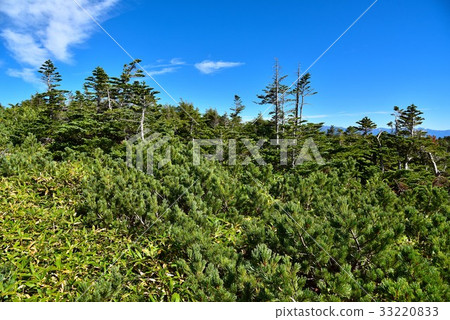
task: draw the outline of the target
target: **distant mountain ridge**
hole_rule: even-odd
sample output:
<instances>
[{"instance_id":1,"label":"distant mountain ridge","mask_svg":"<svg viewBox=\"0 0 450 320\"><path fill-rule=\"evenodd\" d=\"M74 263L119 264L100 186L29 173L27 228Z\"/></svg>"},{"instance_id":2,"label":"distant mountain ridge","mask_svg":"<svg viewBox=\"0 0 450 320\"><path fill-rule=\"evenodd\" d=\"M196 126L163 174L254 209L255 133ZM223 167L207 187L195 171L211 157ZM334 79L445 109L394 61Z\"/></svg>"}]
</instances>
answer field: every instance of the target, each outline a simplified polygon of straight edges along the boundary
<instances>
[{"instance_id":1,"label":"distant mountain ridge","mask_svg":"<svg viewBox=\"0 0 450 320\"><path fill-rule=\"evenodd\" d=\"M428 135L432 136L436 136L438 138L442 138L450 136L450 130L440 130L426 129L422 129L420 130L426 131Z\"/></svg>"},{"instance_id":2,"label":"distant mountain ridge","mask_svg":"<svg viewBox=\"0 0 450 320\"><path fill-rule=\"evenodd\" d=\"M434 136L438 138L443 138L449 136L450 136L450 129L448 130L438 130L422 128L418 129L425 132L430 136ZM375 134L379 133L380 131L391 132L391 128L378 128L374 130L373 129L372 133ZM323 131L327 131L331 126L323 126L322 129ZM336 127L334 128L339 129L346 130L346 128L340 127Z\"/></svg>"}]
</instances>

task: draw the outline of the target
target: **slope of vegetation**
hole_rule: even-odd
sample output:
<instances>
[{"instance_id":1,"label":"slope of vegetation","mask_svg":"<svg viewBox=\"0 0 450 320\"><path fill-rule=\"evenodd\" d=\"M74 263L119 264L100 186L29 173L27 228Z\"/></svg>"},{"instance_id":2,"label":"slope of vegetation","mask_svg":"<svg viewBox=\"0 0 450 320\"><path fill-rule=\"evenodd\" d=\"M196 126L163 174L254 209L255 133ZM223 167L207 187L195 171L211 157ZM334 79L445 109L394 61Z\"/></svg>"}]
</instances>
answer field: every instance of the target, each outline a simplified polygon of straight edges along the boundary
<instances>
[{"instance_id":1,"label":"slope of vegetation","mask_svg":"<svg viewBox=\"0 0 450 320\"><path fill-rule=\"evenodd\" d=\"M87 80L84 92L69 93L57 88L61 77L49 60L41 70L48 91L9 108L0 108L0 301L449 301L449 216L450 212L448 170L450 140L423 136L416 128L423 121L420 110L413 105L405 109L395 108L392 133L370 134L375 125L367 116L347 130L321 132L321 124L306 123L302 118L304 99L316 92L310 87L310 75L301 79L290 94L295 108L290 116L285 109L289 99L276 99L283 77L278 74L260 97L263 104L274 104L273 120L255 119L254 123L242 123L239 114L245 108L237 95L229 117L208 109L203 115L191 104L182 101L178 107L158 105L156 92L138 79L141 75L134 62L125 66L122 75L112 79L99 67ZM278 138L298 139L299 145L288 147L289 163L300 154L302 142L312 137L326 163L307 162L297 166L280 164L280 147L275 145L259 150L267 165L261 166L254 160L246 165L229 166L224 162L203 160L199 166L193 164L192 138L222 138L228 155L229 139L237 139L237 163L241 164L251 153L239 138L248 138L254 145L260 139ZM148 131L170 136L171 162L149 175L126 165L126 138Z\"/></svg>"}]
</instances>

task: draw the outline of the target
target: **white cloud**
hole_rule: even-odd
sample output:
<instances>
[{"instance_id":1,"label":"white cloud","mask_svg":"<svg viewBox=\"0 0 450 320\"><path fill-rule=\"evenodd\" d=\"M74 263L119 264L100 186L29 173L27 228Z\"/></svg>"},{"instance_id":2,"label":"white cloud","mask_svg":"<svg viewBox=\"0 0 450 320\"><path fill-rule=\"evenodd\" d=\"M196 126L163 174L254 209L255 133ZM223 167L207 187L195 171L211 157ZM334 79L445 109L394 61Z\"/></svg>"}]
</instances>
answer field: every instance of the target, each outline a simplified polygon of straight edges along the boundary
<instances>
[{"instance_id":1,"label":"white cloud","mask_svg":"<svg viewBox=\"0 0 450 320\"><path fill-rule=\"evenodd\" d=\"M180 68L171 67L167 67L159 70L148 71L148 74L152 76L165 74L170 73L172 73L179 69Z\"/></svg>"},{"instance_id":2,"label":"white cloud","mask_svg":"<svg viewBox=\"0 0 450 320\"><path fill-rule=\"evenodd\" d=\"M10 69L7 70L7 74L12 77L21 78L25 81L31 83L38 85L42 84L39 78L36 73L36 70L32 68L23 68L22 70Z\"/></svg>"},{"instance_id":3,"label":"white cloud","mask_svg":"<svg viewBox=\"0 0 450 320\"><path fill-rule=\"evenodd\" d=\"M0 36L5 39L6 43L6 47L10 50L13 55L19 62L27 64L32 66L37 67L43 63L48 57L48 51L44 48L38 44L32 36L27 34L19 33L9 29L7 29L0 33Z\"/></svg>"},{"instance_id":4,"label":"white cloud","mask_svg":"<svg viewBox=\"0 0 450 320\"><path fill-rule=\"evenodd\" d=\"M174 58L170 60L170 64L173 65L184 65L185 63L182 59L178 58Z\"/></svg>"},{"instance_id":5,"label":"white cloud","mask_svg":"<svg viewBox=\"0 0 450 320\"><path fill-rule=\"evenodd\" d=\"M8 27L1 32L0 36L4 41L6 47L18 62L27 65L22 71L11 72L17 75L22 74L24 80L29 81L29 68L37 69L46 60L50 58L68 63L72 60L71 48L84 42L89 38L96 26L89 16L78 7L74 1L66 0L0 0L0 15L4 16ZM76 0L83 7L96 19L104 18L106 13L120 0Z\"/></svg>"},{"instance_id":6,"label":"white cloud","mask_svg":"<svg viewBox=\"0 0 450 320\"><path fill-rule=\"evenodd\" d=\"M152 64L144 66L144 68L149 69L153 69L178 66L184 65L186 64L182 59L178 58L174 58L167 62L163 59L156 60L156 64Z\"/></svg>"},{"instance_id":7,"label":"white cloud","mask_svg":"<svg viewBox=\"0 0 450 320\"><path fill-rule=\"evenodd\" d=\"M148 71L148 74L152 76L159 75L176 72L182 66L186 64L182 59L178 58L174 58L169 61L170 62L164 62L167 60L162 59L156 60L157 64L148 65L144 66L144 69L153 69L155 70Z\"/></svg>"},{"instance_id":8,"label":"white cloud","mask_svg":"<svg viewBox=\"0 0 450 320\"><path fill-rule=\"evenodd\" d=\"M213 61L207 60L203 61L195 64L194 66L202 73L206 74L210 74L218 71L222 69L227 68L237 67L242 65L245 63L237 62Z\"/></svg>"}]
</instances>

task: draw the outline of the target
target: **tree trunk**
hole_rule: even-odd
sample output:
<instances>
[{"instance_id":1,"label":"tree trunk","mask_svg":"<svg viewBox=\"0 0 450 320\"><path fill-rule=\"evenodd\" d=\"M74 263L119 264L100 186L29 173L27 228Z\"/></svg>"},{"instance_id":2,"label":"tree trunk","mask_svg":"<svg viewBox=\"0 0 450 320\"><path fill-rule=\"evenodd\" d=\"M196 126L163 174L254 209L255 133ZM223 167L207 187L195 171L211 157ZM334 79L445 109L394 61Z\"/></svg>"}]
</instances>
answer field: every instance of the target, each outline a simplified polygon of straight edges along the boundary
<instances>
[{"instance_id":1,"label":"tree trunk","mask_svg":"<svg viewBox=\"0 0 450 320\"><path fill-rule=\"evenodd\" d=\"M299 124L301 127L302 122L302 118L304 103L304 95L301 95L300 111L299 120Z\"/></svg>"},{"instance_id":2,"label":"tree trunk","mask_svg":"<svg viewBox=\"0 0 450 320\"><path fill-rule=\"evenodd\" d=\"M405 170L409 170L409 164L412 159L412 157L409 157L407 156L404 163L404 168Z\"/></svg>"},{"instance_id":3,"label":"tree trunk","mask_svg":"<svg viewBox=\"0 0 450 320\"><path fill-rule=\"evenodd\" d=\"M297 77L296 92L295 113L295 124L294 131L296 131L296 130L299 125L299 112L300 94L300 72L300 66L299 64L297 73L298 79Z\"/></svg>"},{"instance_id":4,"label":"tree trunk","mask_svg":"<svg viewBox=\"0 0 450 320\"><path fill-rule=\"evenodd\" d=\"M276 86L276 94L275 109L275 113L276 131L276 136L277 146L279 143L279 71L278 60L276 60L276 67L275 65L276 71L276 80L275 78Z\"/></svg>"},{"instance_id":5,"label":"tree trunk","mask_svg":"<svg viewBox=\"0 0 450 320\"><path fill-rule=\"evenodd\" d=\"M96 107L97 113L100 113L101 99L100 95L98 95L97 98L97 109Z\"/></svg>"},{"instance_id":6,"label":"tree trunk","mask_svg":"<svg viewBox=\"0 0 450 320\"><path fill-rule=\"evenodd\" d=\"M435 175L435 176L439 176L440 175L440 171L438 169L436 162L432 153L431 152L427 152L428 155L433 166L433 171Z\"/></svg>"},{"instance_id":7,"label":"tree trunk","mask_svg":"<svg viewBox=\"0 0 450 320\"><path fill-rule=\"evenodd\" d=\"M380 131L380 132L376 137L376 138L378 142L379 153L380 161L380 167L382 172L384 173L385 171L384 159L382 154L381 151L382 146L381 139L382 131Z\"/></svg>"},{"instance_id":8,"label":"tree trunk","mask_svg":"<svg viewBox=\"0 0 450 320\"><path fill-rule=\"evenodd\" d=\"M284 97L284 93L283 92L281 103L280 102L281 106L281 117L282 131L283 135L285 131L285 118L284 109L285 111L284 107L285 103Z\"/></svg>"},{"instance_id":9,"label":"tree trunk","mask_svg":"<svg viewBox=\"0 0 450 320\"><path fill-rule=\"evenodd\" d=\"M112 110L112 107L110 95L110 91L108 88L107 92L108 102L108 106L109 110Z\"/></svg>"},{"instance_id":10,"label":"tree trunk","mask_svg":"<svg viewBox=\"0 0 450 320\"><path fill-rule=\"evenodd\" d=\"M143 107L142 110L140 125L141 137L142 141L145 141L145 132L144 128L145 124L145 115L146 107Z\"/></svg>"}]
</instances>

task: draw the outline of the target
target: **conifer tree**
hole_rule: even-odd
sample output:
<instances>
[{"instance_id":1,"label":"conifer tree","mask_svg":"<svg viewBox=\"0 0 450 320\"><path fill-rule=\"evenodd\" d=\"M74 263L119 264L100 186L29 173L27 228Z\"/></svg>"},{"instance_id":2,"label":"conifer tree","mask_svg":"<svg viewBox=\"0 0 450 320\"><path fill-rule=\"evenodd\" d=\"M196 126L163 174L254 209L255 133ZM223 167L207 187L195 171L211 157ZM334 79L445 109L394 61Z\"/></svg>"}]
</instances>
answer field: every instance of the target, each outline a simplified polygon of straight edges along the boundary
<instances>
[{"instance_id":1,"label":"conifer tree","mask_svg":"<svg viewBox=\"0 0 450 320\"><path fill-rule=\"evenodd\" d=\"M111 86L109 77L103 68L98 67L93 70L92 76L86 78L86 82L84 86L87 95L94 98L96 102L97 108L97 113L104 111L104 99L106 99L107 108L111 111L112 107Z\"/></svg>"},{"instance_id":2,"label":"conifer tree","mask_svg":"<svg viewBox=\"0 0 450 320\"><path fill-rule=\"evenodd\" d=\"M391 129L391 133L392 135L395 131L394 127L395 128L394 122L391 121L387 123L387 127L388 125Z\"/></svg>"},{"instance_id":3,"label":"conifer tree","mask_svg":"<svg viewBox=\"0 0 450 320\"><path fill-rule=\"evenodd\" d=\"M399 125L409 137L414 137L415 133L416 133L415 128L419 125L423 123L424 118L420 116L424 113L422 111L418 110L418 107L413 104L409 106L408 106L406 110L402 112L401 113L399 119Z\"/></svg>"},{"instance_id":4,"label":"conifer tree","mask_svg":"<svg viewBox=\"0 0 450 320\"><path fill-rule=\"evenodd\" d=\"M394 116L394 123L390 122L391 126L393 125L395 135L399 135L400 133L400 116L401 116L403 112L404 111L397 106L394 106L393 110L395 111L390 115Z\"/></svg>"},{"instance_id":5,"label":"conifer tree","mask_svg":"<svg viewBox=\"0 0 450 320\"><path fill-rule=\"evenodd\" d=\"M111 77L111 83L113 87L113 95L116 99L117 105L120 107L125 107L128 102L129 104L133 94L131 87L130 81L135 78L140 78L145 77L142 70L138 68L141 60L137 59L130 63L123 66L122 74L118 77Z\"/></svg>"},{"instance_id":6,"label":"conifer tree","mask_svg":"<svg viewBox=\"0 0 450 320\"><path fill-rule=\"evenodd\" d=\"M242 117L241 119L240 114L245 108L240 97L241 96L235 95L234 98L234 105L231 109L232 113L230 115L232 126L234 126L238 124L242 121Z\"/></svg>"},{"instance_id":7,"label":"conifer tree","mask_svg":"<svg viewBox=\"0 0 450 320\"><path fill-rule=\"evenodd\" d=\"M156 96L159 92L155 91L144 82L135 81L129 86L130 96L129 100L131 109L136 109L140 114L140 129L139 129L142 140L145 140L145 122L146 112L151 106L156 107L157 100Z\"/></svg>"},{"instance_id":8,"label":"conifer tree","mask_svg":"<svg viewBox=\"0 0 450 320\"><path fill-rule=\"evenodd\" d=\"M53 119L55 118L55 114L58 108L62 109L62 104L65 99L64 94L68 91L56 89L61 85L59 84L63 79L51 60L47 60L40 68L38 72L42 74L41 78L42 82L46 85L46 92L41 95L45 102L47 106L47 112L50 118Z\"/></svg>"},{"instance_id":9,"label":"conifer tree","mask_svg":"<svg viewBox=\"0 0 450 320\"><path fill-rule=\"evenodd\" d=\"M306 98L313 95L318 93L310 86L310 82L311 74L307 73L301 77L300 68L299 65L297 73L297 79L296 84L294 88L291 93L295 95L295 107L293 111L294 117L294 127L298 127L302 124L303 120L303 109L306 104Z\"/></svg>"},{"instance_id":10,"label":"conifer tree","mask_svg":"<svg viewBox=\"0 0 450 320\"><path fill-rule=\"evenodd\" d=\"M274 66L274 71L273 82L266 87L261 95L257 95L257 98L261 100L257 103L261 105L265 105L269 104L274 106L274 110L269 113L273 115L272 121L273 121L275 125L276 136L277 144L280 136L280 128L284 123L284 99L280 99L282 94L286 92L289 88L281 82L287 77L286 75L282 76L280 74L280 68L279 63L277 58Z\"/></svg>"},{"instance_id":11,"label":"conifer tree","mask_svg":"<svg viewBox=\"0 0 450 320\"><path fill-rule=\"evenodd\" d=\"M221 129L224 129L220 131L221 138L224 134L227 135L228 135L229 131L229 129L228 131L231 122L227 112L224 113L224 114L220 116L220 125Z\"/></svg>"},{"instance_id":12,"label":"conifer tree","mask_svg":"<svg viewBox=\"0 0 450 320\"><path fill-rule=\"evenodd\" d=\"M360 130L363 134L363 136L365 136L372 130L377 128L376 124L369 118L367 116L365 117L357 122L355 122L359 125L357 128L359 132Z\"/></svg>"},{"instance_id":13,"label":"conifer tree","mask_svg":"<svg viewBox=\"0 0 450 320\"><path fill-rule=\"evenodd\" d=\"M203 118L207 126L214 129L220 125L221 119L221 118L216 109L208 108L203 115Z\"/></svg>"},{"instance_id":14,"label":"conifer tree","mask_svg":"<svg viewBox=\"0 0 450 320\"><path fill-rule=\"evenodd\" d=\"M181 126L180 131L181 135L185 134L189 137L192 137L196 129L201 129L198 124L201 124L201 115L198 109L194 107L195 106L191 103L186 102L182 100L176 108L180 118L181 122Z\"/></svg>"}]
</instances>

